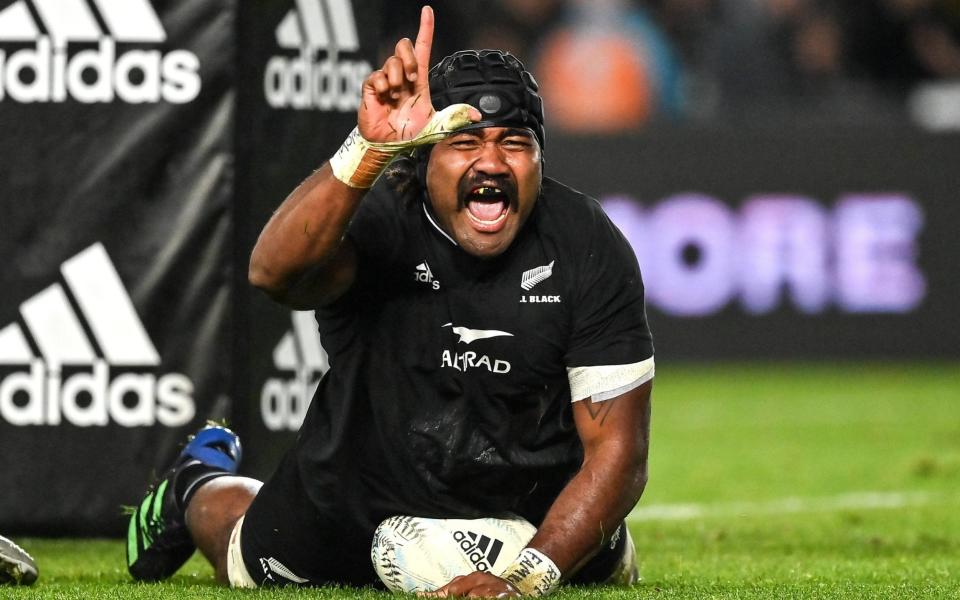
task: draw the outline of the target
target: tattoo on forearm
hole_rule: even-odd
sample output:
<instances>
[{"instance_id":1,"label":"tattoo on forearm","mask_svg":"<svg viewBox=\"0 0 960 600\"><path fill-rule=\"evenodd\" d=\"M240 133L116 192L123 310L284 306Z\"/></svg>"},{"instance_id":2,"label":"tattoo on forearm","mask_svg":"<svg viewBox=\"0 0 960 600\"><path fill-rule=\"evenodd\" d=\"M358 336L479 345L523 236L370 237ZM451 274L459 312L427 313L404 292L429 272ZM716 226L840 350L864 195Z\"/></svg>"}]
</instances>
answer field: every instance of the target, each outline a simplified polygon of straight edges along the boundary
<instances>
[{"instance_id":1,"label":"tattoo on forearm","mask_svg":"<svg viewBox=\"0 0 960 600\"><path fill-rule=\"evenodd\" d=\"M587 398L585 406L592 420L595 421L599 420L601 426L602 426L612 410L613 406L616 402L618 398L615 398L604 401L595 403Z\"/></svg>"}]
</instances>

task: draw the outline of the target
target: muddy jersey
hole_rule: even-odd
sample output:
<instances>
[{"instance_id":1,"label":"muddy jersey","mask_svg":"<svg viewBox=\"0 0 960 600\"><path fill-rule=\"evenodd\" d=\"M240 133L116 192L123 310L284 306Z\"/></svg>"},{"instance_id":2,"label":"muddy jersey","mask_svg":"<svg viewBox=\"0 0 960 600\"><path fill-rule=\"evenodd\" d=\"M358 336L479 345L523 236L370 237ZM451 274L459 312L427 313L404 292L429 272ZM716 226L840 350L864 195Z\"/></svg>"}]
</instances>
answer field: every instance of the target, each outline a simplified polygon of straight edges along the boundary
<instances>
[{"instance_id":1,"label":"muddy jersey","mask_svg":"<svg viewBox=\"0 0 960 600\"><path fill-rule=\"evenodd\" d=\"M298 439L298 465L312 503L327 514L341 514L370 529L390 514L469 518L513 511L538 524L554 499L580 466L583 451L573 423L567 368L631 364L652 357L653 349L644 309L644 291L635 255L596 201L546 178L541 197L509 250L494 259L477 259L464 252L442 231L424 203L404 204L381 182L365 197L347 232L359 254L358 278L350 291L333 305L317 312L321 338L332 365L319 386Z\"/></svg>"}]
</instances>

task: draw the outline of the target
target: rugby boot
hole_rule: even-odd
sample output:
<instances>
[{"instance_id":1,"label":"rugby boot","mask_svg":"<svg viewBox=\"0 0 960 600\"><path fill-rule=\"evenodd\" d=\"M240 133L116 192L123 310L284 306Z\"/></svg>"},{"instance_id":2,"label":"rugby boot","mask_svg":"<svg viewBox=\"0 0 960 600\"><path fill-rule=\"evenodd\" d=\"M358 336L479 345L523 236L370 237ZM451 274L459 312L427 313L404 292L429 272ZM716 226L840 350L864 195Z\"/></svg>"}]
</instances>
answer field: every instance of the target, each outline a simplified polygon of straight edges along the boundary
<instances>
[{"instance_id":1,"label":"rugby boot","mask_svg":"<svg viewBox=\"0 0 960 600\"><path fill-rule=\"evenodd\" d=\"M142 581L158 581L170 577L190 558L196 549L185 523L185 510L191 496L201 484L217 477L237 473L242 452L238 436L227 428L213 424L209 424L192 436L164 477L149 488L141 503L132 511L128 527L127 550L128 570L134 579Z\"/></svg>"},{"instance_id":2,"label":"rugby boot","mask_svg":"<svg viewBox=\"0 0 960 600\"><path fill-rule=\"evenodd\" d=\"M17 585L29 585L36 581L38 574L38 568L33 558L23 549L7 538L0 536L0 585L8 584Z\"/></svg>"}]
</instances>

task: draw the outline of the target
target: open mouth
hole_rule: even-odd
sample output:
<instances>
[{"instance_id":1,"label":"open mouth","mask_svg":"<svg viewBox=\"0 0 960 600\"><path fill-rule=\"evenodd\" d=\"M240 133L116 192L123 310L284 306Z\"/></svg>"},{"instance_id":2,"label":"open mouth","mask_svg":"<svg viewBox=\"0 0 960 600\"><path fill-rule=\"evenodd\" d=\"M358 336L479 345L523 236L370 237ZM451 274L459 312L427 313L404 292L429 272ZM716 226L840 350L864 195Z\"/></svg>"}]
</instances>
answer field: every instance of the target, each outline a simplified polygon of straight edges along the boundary
<instances>
[{"instance_id":1,"label":"open mouth","mask_svg":"<svg viewBox=\"0 0 960 600\"><path fill-rule=\"evenodd\" d=\"M508 215L510 203L510 198L506 191L499 187L483 185L471 187L465 199L467 213L474 226L480 231L491 232L498 231L504 223Z\"/></svg>"}]
</instances>

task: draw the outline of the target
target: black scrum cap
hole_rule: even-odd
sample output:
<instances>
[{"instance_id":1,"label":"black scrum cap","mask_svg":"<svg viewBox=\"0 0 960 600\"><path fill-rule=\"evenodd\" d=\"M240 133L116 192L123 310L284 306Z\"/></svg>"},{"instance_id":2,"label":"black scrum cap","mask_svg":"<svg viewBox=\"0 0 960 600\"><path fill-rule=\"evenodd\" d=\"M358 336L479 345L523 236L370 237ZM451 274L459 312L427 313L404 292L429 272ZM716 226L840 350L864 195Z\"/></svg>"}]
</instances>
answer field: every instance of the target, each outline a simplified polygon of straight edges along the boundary
<instances>
[{"instance_id":1,"label":"black scrum cap","mask_svg":"<svg viewBox=\"0 0 960 600\"><path fill-rule=\"evenodd\" d=\"M433 106L437 110L459 103L466 103L479 109L483 120L463 129L495 126L528 128L532 130L541 148L544 148L543 104L536 81L519 60L509 53L497 50L463 50L446 57L429 71L429 84Z\"/></svg>"}]
</instances>

